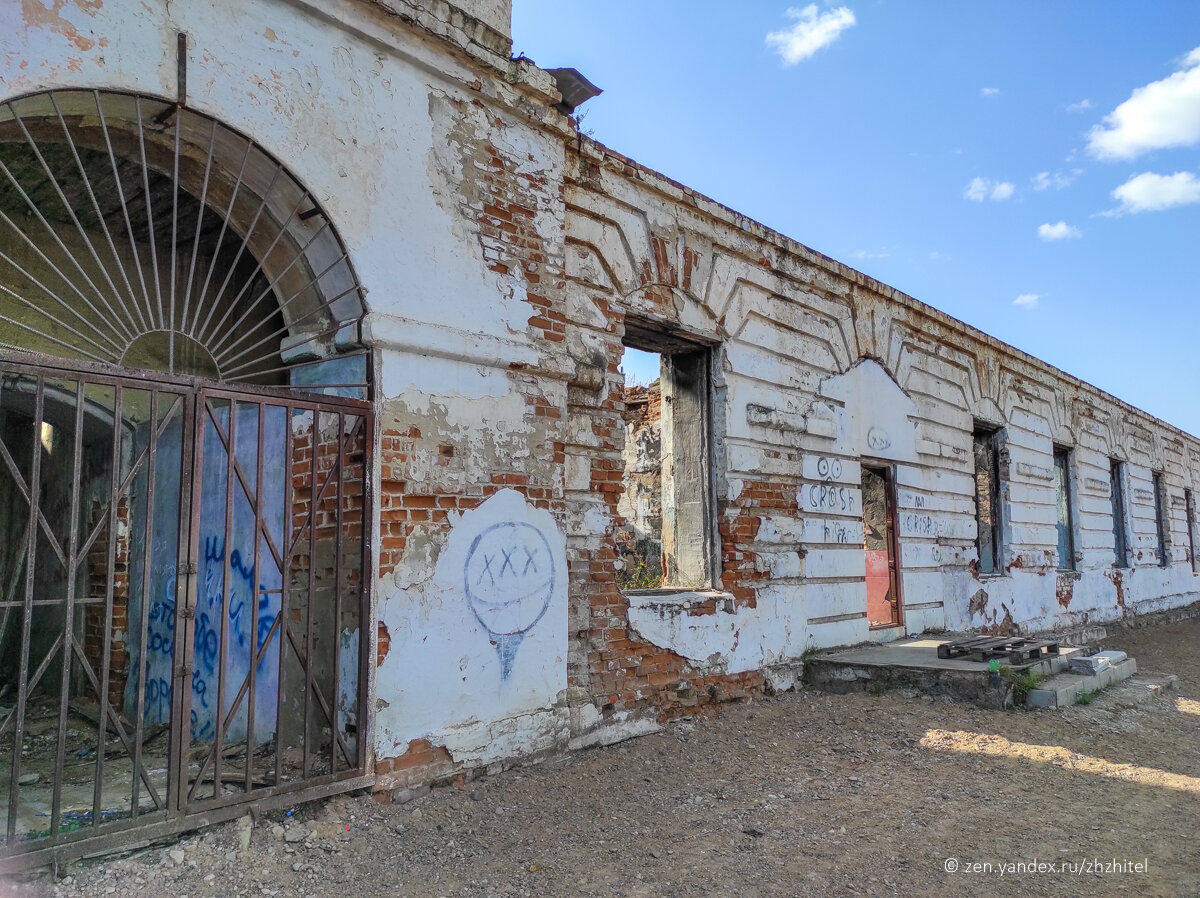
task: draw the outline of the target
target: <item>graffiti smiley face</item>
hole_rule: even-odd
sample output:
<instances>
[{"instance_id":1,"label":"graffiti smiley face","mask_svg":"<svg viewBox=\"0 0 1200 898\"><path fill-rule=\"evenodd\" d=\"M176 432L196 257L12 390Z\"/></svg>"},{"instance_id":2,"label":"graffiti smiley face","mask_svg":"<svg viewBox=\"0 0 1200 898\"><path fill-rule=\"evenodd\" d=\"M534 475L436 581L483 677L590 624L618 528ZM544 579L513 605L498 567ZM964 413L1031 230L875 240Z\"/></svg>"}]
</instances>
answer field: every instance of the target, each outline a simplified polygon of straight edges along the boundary
<instances>
[{"instance_id":1,"label":"graffiti smiley face","mask_svg":"<svg viewBox=\"0 0 1200 898\"><path fill-rule=\"evenodd\" d=\"M546 537L533 525L521 522L503 522L492 525L474 538L464 566L464 586L471 609L478 620L493 636L512 636L523 634L535 626L545 613L553 592L556 574L553 557Z\"/></svg>"}]
</instances>

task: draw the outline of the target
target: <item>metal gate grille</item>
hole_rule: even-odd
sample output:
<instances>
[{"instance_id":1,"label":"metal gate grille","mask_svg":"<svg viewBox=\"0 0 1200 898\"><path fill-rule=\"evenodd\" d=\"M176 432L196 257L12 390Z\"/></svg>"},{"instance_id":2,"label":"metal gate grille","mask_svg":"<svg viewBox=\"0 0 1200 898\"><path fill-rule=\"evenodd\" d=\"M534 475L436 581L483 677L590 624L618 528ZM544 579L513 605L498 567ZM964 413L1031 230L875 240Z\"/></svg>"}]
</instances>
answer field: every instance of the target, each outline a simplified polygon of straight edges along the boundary
<instances>
[{"instance_id":1,"label":"metal gate grille","mask_svg":"<svg viewBox=\"0 0 1200 898\"><path fill-rule=\"evenodd\" d=\"M251 389L226 390L194 381L111 375L101 368L0 358L0 805L6 810L5 855L27 862L129 842L129 829L163 832L237 813L241 803L286 797L296 800L362 784L366 762L358 724L364 720L369 576L369 481L372 423L367 402Z\"/></svg>"}]
</instances>

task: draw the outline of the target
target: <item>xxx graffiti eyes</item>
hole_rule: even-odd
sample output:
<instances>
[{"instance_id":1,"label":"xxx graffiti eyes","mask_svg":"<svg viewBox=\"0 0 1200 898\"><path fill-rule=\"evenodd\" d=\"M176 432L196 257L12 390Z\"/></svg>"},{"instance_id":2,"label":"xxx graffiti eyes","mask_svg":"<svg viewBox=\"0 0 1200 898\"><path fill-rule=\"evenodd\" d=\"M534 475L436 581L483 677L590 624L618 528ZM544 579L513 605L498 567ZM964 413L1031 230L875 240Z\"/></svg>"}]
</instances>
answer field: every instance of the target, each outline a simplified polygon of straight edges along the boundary
<instances>
[{"instance_id":1,"label":"xxx graffiti eyes","mask_svg":"<svg viewBox=\"0 0 1200 898\"><path fill-rule=\"evenodd\" d=\"M509 677L518 647L525 634L540 621L549 605L554 589L556 573L547 537L535 526L522 522L502 522L486 528L472 541L463 569L463 580L468 603L477 621L486 629L494 644L500 661L502 680Z\"/></svg>"},{"instance_id":2,"label":"xxx graffiti eyes","mask_svg":"<svg viewBox=\"0 0 1200 898\"><path fill-rule=\"evenodd\" d=\"M495 585L496 578L503 578L506 572L514 578L528 575L532 569L534 574L540 573L536 563L537 550L524 545L514 545L510 549L500 548L498 553L504 558L497 573L492 571L492 564L495 559L494 555L483 554L484 563L476 585L482 583L483 577L487 575L490 585ZM514 562L514 556L523 552L524 562L519 575L517 571L517 565L521 563L521 558Z\"/></svg>"}]
</instances>

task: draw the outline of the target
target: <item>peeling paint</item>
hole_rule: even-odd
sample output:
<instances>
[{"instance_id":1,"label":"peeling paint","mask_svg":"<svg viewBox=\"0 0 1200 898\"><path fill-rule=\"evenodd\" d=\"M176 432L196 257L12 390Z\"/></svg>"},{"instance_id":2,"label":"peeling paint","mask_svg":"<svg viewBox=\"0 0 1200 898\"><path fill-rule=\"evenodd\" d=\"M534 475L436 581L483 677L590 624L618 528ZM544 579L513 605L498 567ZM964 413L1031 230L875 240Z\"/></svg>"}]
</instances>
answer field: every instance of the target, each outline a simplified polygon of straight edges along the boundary
<instances>
[{"instance_id":1,"label":"peeling paint","mask_svg":"<svg viewBox=\"0 0 1200 898\"><path fill-rule=\"evenodd\" d=\"M97 45L97 40L81 33L80 27L64 15L64 10L71 9L90 15L103 6L103 0L50 0L50 5L46 6L43 0L21 0L22 17L26 25L31 28L46 28L64 37L79 50L88 51Z\"/></svg>"}]
</instances>

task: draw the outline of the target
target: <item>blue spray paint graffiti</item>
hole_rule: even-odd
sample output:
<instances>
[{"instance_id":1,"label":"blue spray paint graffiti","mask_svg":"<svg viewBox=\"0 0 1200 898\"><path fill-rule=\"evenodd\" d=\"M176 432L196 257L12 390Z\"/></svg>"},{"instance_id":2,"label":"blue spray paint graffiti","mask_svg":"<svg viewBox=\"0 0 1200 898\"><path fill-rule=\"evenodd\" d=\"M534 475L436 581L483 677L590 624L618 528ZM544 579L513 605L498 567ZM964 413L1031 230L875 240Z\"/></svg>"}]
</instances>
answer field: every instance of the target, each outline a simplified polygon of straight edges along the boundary
<instances>
[{"instance_id":1,"label":"blue spray paint graffiti","mask_svg":"<svg viewBox=\"0 0 1200 898\"><path fill-rule=\"evenodd\" d=\"M554 591L556 571L549 544L544 534L531 524L520 522L502 522L489 527L473 539L464 567L464 585L469 604L475 617L491 636L501 667L501 677L506 680L510 677L517 651L525 634L535 626L545 614Z\"/></svg>"},{"instance_id":2,"label":"blue spray paint graffiti","mask_svg":"<svg viewBox=\"0 0 1200 898\"><path fill-rule=\"evenodd\" d=\"M256 531L252 500L235 481L231 521L225 522L227 457L224 445L210 420L205 423L199 545L200 549L191 682L191 737L201 742L215 737L218 710L226 718L255 658L264 645L279 612L281 575L265 541ZM171 708L170 686L175 653L176 565L177 560L179 471L166 463L156 472L151 584L150 595L154 597L148 616L146 668L146 722L167 722ZM279 639L277 633L255 670L255 740L266 741L275 735ZM282 454L267 452L263 460L262 523L277 545L283 543L285 466ZM286 419L281 408L264 416L264 445L283 445ZM246 738L248 700L244 697L225 731L225 739L240 740ZM235 454L244 471L256 472L257 439L239 439ZM178 458L181 435L178 425L168 427L159 440L159 457ZM260 425L257 407L245 406L238 413L238 432L253 434ZM218 672L221 667L222 627L225 635L224 690L223 708L217 709ZM223 431L228 431L228 409L215 413ZM144 537L139 542L136 526L134 552L145 552ZM259 572L254 568L255 539L259 540ZM126 696L127 707L137 686L132 678ZM227 549L230 574L228 590L224 582ZM135 597L140 593L140 579L132 590Z\"/></svg>"}]
</instances>

